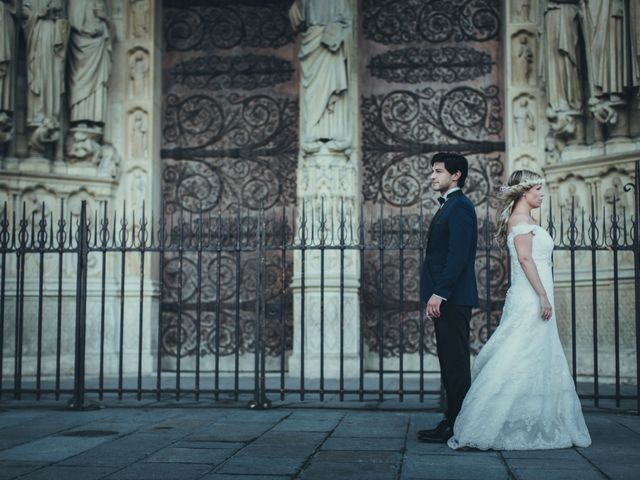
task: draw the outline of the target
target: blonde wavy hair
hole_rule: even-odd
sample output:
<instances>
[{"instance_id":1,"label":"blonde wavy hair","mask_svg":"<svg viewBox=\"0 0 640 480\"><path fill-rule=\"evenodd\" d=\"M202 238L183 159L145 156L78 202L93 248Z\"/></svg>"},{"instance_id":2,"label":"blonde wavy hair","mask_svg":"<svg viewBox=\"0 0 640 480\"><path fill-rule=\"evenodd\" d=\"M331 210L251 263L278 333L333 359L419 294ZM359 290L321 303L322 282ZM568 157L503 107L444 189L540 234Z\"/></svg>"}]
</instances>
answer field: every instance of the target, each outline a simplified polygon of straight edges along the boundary
<instances>
[{"instance_id":1,"label":"blonde wavy hair","mask_svg":"<svg viewBox=\"0 0 640 480\"><path fill-rule=\"evenodd\" d=\"M506 239L509 218L517 201L529 190L534 187L544 183L544 179L537 173L527 170L517 170L511 174L506 185L502 186L499 191L498 196L500 203L497 213L496 222L497 226L495 238L503 244Z\"/></svg>"}]
</instances>

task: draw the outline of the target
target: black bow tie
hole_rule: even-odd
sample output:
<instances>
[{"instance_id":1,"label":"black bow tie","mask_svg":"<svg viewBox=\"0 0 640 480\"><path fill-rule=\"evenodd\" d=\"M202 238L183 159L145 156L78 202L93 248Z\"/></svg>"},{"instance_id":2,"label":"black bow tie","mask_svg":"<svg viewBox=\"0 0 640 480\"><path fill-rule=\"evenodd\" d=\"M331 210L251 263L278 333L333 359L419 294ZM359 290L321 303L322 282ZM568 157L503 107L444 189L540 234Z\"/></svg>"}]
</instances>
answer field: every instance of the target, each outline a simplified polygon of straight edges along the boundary
<instances>
[{"instance_id":1,"label":"black bow tie","mask_svg":"<svg viewBox=\"0 0 640 480\"><path fill-rule=\"evenodd\" d=\"M440 205L444 205L445 201L446 203L446 198L444 197L438 197L438 199L437 199Z\"/></svg>"}]
</instances>

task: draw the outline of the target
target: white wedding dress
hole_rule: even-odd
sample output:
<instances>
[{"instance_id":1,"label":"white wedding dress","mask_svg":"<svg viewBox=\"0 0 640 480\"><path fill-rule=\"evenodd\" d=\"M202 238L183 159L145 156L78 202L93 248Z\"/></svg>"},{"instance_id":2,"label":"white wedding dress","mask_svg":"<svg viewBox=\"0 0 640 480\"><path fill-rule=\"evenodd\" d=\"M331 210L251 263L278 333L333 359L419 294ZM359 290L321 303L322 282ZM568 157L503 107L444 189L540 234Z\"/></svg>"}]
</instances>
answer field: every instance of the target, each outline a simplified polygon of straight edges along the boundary
<instances>
[{"instance_id":1,"label":"white wedding dress","mask_svg":"<svg viewBox=\"0 0 640 480\"><path fill-rule=\"evenodd\" d=\"M548 322L541 319L539 298L526 277L518 261L514 245L514 236L533 233L532 255L551 304L553 306L553 285L551 257L554 246L553 240L545 230L539 226L521 223L515 226L507 237L507 244L511 257L511 286L507 293L500 324L479 353L472 367L472 382L454 426L454 434L447 444L452 448L469 447L480 449L521 450L564 448L573 446L588 447L591 442L556 326L555 310Z\"/></svg>"}]
</instances>

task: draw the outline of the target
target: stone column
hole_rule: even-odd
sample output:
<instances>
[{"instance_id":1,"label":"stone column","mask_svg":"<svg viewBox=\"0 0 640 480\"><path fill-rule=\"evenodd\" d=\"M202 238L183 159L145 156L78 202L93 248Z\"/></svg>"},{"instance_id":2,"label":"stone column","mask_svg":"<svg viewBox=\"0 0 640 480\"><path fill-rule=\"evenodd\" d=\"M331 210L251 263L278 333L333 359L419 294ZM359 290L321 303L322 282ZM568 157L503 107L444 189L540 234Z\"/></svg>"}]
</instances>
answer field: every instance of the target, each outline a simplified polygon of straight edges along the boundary
<instances>
[{"instance_id":1,"label":"stone column","mask_svg":"<svg viewBox=\"0 0 640 480\"><path fill-rule=\"evenodd\" d=\"M505 90L508 97L505 105L506 143L506 168L508 173L518 169L527 169L541 173L545 162L544 152L545 134L547 123L542 81L538 69L541 60L540 44L537 23L540 19L539 3L533 9L531 0L513 0L506 4L506 31L505 56L508 60L505 64L508 86Z\"/></svg>"},{"instance_id":2,"label":"stone column","mask_svg":"<svg viewBox=\"0 0 640 480\"><path fill-rule=\"evenodd\" d=\"M345 249L329 249L324 251L324 277L321 268L321 252L316 249L295 251L293 285L294 307L294 328L293 351L289 361L289 374L296 377L319 378L321 373L321 357L324 361L324 378L356 377L359 371L360 310L359 306L360 266L359 251L345 247L357 246L358 238L360 185L359 160L357 153L357 88L355 58L355 2L351 0L295 0L290 12L293 27L301 32L300 57L301 84L300 89L300 144L297 191L297 242L332 247L344 245Z\"/></svg>"},{"instance_id":3,"label":"stone column","mask_svg":"<svg viewBox=\"0 0 640 480\"><path fill-rule=\"evenodd\" d=\"M116 119L111 125L110 134L123 151L121 180L116 198L116 207L121 209L124 204L130 221L135 217L137 229L144 211L145 219L150 225L152 211L156 225L161 216L161 186L162 164L160 157L161 130L160 126L161 116L162 3L148 0L127 0L122 2L123 8L116 13L120 17L118 36L121 40L117 66L113 68L121 73L116 80L119 99L118 107L111 114ZM156 367L158 328L160 297L159 259L156 253L146 255L143 301L143 371L148 372L154 371ZM125 310L136 314L127 315L125 329L134 333L125 343L125 357L133 360L137 354L138 311L140 307L140 255L130 255L125 266Z\"/></svg>"}]
</instances>

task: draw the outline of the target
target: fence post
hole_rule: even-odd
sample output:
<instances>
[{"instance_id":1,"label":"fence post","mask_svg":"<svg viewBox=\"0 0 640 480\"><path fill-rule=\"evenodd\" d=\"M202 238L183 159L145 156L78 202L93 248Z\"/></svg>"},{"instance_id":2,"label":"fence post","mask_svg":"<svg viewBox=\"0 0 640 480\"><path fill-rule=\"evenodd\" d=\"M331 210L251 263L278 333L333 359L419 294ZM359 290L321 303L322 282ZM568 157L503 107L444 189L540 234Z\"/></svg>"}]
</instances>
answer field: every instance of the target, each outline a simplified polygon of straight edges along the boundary
<instances>
[{"instance_id":1,"label":"fence post","mask_svg":"<svg viewBox=\"0 0 640 480\"><path fill-rule=\"evenodd\" d=\"M266 354L264 332L265 334L265 302L264 289L266 288L264 275L265 275L266 256L265 251L265 241L264 206L262 206L258 212L256 234L257 239L256 248L256 323L254 351L255 356L254 387L254 399L249 402L249 408L256 409L262 409L271 407L271 402L266 396L265 392L266 384L265 373L266 368L265 359Z\"/></svg>"},{"instance_id":2,"label":"fence post","mask_svg":"<svg viewBox=\"0 0 640 480\"><path fill-rule=\"evenodd\" d=\"M635 310L636 342L636 392L637 406L636 404L637 413L640 414L640 216L640 160L636 160L635 165L634 191L635 205L635 211L634 234L633 243L635 275L634 274L635 292ZM624 190L628 191L627 186Z\"/></svg>"},{"instance_id":3,"label":"fence post","mask_svg":"<svg viewBox=\"0 0 640 480\"><path fill-rule=\"evenodd\" d=\"M77 233L77 264L76 287L76 314L74 376L74 395L69 405L72 409L81 410L86 408L85 401L85 357L86 335L86 317L87 283L88 239L88 231L86 205L86 201L82 201Z\"/></svg>"}]
</instances>

